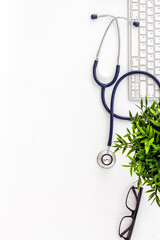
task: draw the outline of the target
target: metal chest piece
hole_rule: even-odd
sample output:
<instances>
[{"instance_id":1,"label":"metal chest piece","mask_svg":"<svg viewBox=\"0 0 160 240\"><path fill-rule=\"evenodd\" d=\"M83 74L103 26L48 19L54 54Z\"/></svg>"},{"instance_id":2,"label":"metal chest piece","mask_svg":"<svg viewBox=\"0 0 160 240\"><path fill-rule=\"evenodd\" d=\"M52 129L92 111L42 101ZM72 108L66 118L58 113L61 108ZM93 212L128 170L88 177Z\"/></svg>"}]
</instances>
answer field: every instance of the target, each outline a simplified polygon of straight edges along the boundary
<instances>
[{"instance_id":1,"label":"metal chest piece","mask_svg":"<svg viewBox=\"0 0 160 240\"><path fill-rule=\"evenodd\" d=\"M97 157L97 161L100 167L107 169L112 167L115 163L116 162L116 158L114 153L110 151L104 150L105 151L101 151L98 155Z\"/></svg>"}]
</instances>

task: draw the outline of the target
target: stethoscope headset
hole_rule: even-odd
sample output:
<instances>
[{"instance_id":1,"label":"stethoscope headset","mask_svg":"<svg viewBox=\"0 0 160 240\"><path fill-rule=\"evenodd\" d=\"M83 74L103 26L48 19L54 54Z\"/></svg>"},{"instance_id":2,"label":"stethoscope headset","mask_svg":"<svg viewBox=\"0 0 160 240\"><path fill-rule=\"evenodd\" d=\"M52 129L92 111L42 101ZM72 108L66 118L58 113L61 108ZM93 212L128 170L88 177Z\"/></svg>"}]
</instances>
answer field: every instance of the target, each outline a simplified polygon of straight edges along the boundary
<instances>
[{"instance_id":1,"label":"stethoscope headset","mask_svg":"<svg viewBox=\"0 0 160 240\"><path fill-rule=\"evenodd\" d=\"M123 19L127 21L131 24L136 27L139 27L139 22L135 21L132 21L126 18L122 17L115 17L111 15L99 15L93 14L92 16L91 14L91 19L96 19L100 17L111 17L112 19L106 29L103 36L99 46L93 66L93 76L95 81L101 88L101 98L103 105L106 110L110 115L110 123L109 136L108 140L107 149L100 152L97 157L97 161L99 165L103 168L107 168L106 169L111 167L115 164L116 160L115 154L112 152L110 150L112 144L113 130L114 117L119 119L126 120L130 120L130 118L128 117L122 116L115 113L114 112L114 102L116 91L118 87L122 80L129 76L137 74L142 74L147 76L154 80L158 85L160 88L160 81L153 75L145 71L143 71L137 70L128 72L123 75L119 78L120 70L120 65L119 61L120 55L120 33L118 19ZM104 40L109 28L115 21L118 35L118 48L117 63L114 76L112 78L111 76L111 81L107 83L103 83L101 79L108 79L108 76L107 78L98 73L98 65L101 48L103 44ZM115 82L115 84L112 91L111 97L110 108L108 106L105 99L105 89L109 87L114 84Z\"/></svg>"}]
</instances>

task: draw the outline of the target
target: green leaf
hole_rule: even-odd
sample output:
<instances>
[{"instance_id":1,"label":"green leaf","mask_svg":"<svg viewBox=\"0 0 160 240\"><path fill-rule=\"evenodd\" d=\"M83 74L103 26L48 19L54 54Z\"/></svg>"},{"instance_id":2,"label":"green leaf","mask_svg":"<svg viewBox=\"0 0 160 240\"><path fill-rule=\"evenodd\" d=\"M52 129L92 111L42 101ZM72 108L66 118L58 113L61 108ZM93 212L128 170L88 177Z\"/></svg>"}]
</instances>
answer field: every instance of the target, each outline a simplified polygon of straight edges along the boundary
<instances>
[{"instance_id":1,"label":"green leaf","mask_svg":"<svg viewBox=\"0 0 160 240\"><path fill-rule=\"evenodd\" d=\"M138 121L138 116L139 118L138 112L137 112L134 118L134 123Z\"/></svg>"},{"instance_id":2,"label":"green leaf","mask_svg":"<svg viewBox=\"0 0 160 240\"><path fill-rule=\"evenodd\" d=\"M146 108L148 104L148 100L146 95L145 98L145 102Z\"/></svg>"},{"instance_id":3,"label":"green leaf","mask_svg":"<svg viewBox=\"0 0 160 240\"><path fill-rule=\"evenodd\" d=\"M152 109L150 107L150 112L155 116L157 116L156 112Z\"/></svg>"},{"instance_id":4,"label":"green leaf","mask_svg":"<svg viewBox=\"0 0 160 240\"><path fill-rule=\"evenodd\" d=\"M115 154L118 150L119 152L119 147L117 147L114 152Z\"/></svg>"},{"instance_id":5,"label":"green leaf","mask_svg":"<svg viewBox=\"0 0 160 240\"><path fill-rule=\"evenodd\" d=\"M130 170L130 175L133 176L133 167L131 167Z\"/></svg>"},{"instance_id":6,"label":"green leaf","mask_svg":"<svg viewBox=\"0 0 160 240\"><path fill-rule=\"evenodd\" d=\"M143 98L141 98L141 109L143 109Z\"/></svg>"},{"instance_id":7,"label":"green leaf","mask_svg":"<svg viewBox=\"0 0 160 240\"><path fill-rule=\"evenodd\" d=\"M156 143L159 143L159 135L157 135L156 139Z\"/></svg>"},{"instance_id":8,"label":"green leaf","mask_svg":"<svg viewBox=\"0 0 160 240\"><path fill-rule=\"evenodd\" d=\"M155 126L160 127L160 123L157 122L152 119L149 120L155 125Z\"/></svg>"},{"instance_id":9,"label":"green leaf","mask_svg":"<svg viewBox=\"0 0 160 240\"><path fill-rule=\"evenodd\" d=\"M151 125L150 127L149 135L151 138L153 134L153 130Z\"/></svg>"},{"instance_id":10,"label":"green leaf","mask_svg":"<svg viewBox=\"0 0 160 240\"><path fill-rule=\"evenodd\" d=\"M147 125L146 132L147 135L149 135L150 125Z\"/></svg>"},{"instance_id":11,"label":"green leaf","mask_svg":"<svg viewBox=\"0 0 160 240\"><path fill-rule=\"evenodd\" d=\"M130 167L130 165L121 165L124 167Z\"/></svg>"},{"instance_id":12,"label":"green leaf","mask_svg":"<svg viewBox=\"0 0 160 240\"><path fill-rule=\"evenodd\" d=\"M132 147L127 154L128 157L131 153L135 151L135 149L136 148Z\"/></svg>"},{"instance_id":13,"label":"green leaf","mask_svg":"<svg viewBox=\"0 0 160 240\"><path fill-rule=\"evenodd\" d=\"M139 142L142 143L148 142L148 138L146 138L141 141ZM144 138L144 137L143 136L143 138Z\"/></svg>"},{"instance_id":14,"label":"green leaf","mask_svg":"<svg viewBox=\"0 0 160 240\"><path fill-rule=\"evenodd\" d=\"M138 169L139 174L141 171L142 165L140 161L139 160Z\"/></svg>"},{"instance_id":15,"label":"green leaf","mask_svg":"<svg viewBox=\"0 0 160 240\"><path fill-rule=\"evenodd\" d=\"M156 198L156 202L159 207L160 207L160 200L158 196Z\"/></svg>"},{"instance_id":16,"label":"green leaf","mask_svg":"<svg viewBox=\"0 0 160 240\"><path fill-rule=\"evenodd\" d=\"M139 131L144 135L145 135L145 133L142 128L141 128L137 122L136 121L136 125Z\"/></svg>"},{"instance_id":17,"label":"green leaf","mask_svg":"<svg viewBox=\"0 0 160 240\"><path fill-rule=\"evenodd\" d=\"M142 182L141 177L139 177L137 185L138 189L139 191L141 186L142 186Z\"/></svg>"},{"instance_id":18,"label":"green leaf","mask_svg":"<svg viewBox=\"0 0 160 240\"><path fill-rule=\"evenodd\" d=\"M128 133L131 134L130 130L127 128Z\"/></svg>"},{"instance_id":19,"label":"green leaf","mask_svg":"<svg viewBox=\"0 0 160 240\"><path fill-rule=\"evenodd\" d=\"M155 190L149 197L148 201L152 199L155 195Z\"/></svg>"},{"instance_id":20,"label":"green leaf","mask_svg":"<svg viewBox=\"0 0 160 240\"><path fill-rule=\"evenodd\" d=\"M148 193L155 191L153 189L151 189L147 191L145 192Z\"/></svg>"},{"instance_id":21,"label":"green leaf","mask_svg":"<svg viewBox=\"0 0 160 240\"><path fill-rule=\"evenodd\" d=\"M131 161L135 162L135 159L133 157L129 156L128 157Z\"/></svg>"},{"instance_id":22,"label":"green leaf","mask_svg":"<svg viewBox=\"0 0 160 240\"><path fill-rule=\"evenodd\" d=\"M148 142L145 142L145 153L147 154L149 152L150 148L150 146Z\"/></svg>"},{"instance_id":23,"label":"green leaf","mask_svg":"<svg viewBox=\"0 0 160 240\"><path fill-rule=\"evenodd\" d=\"M132 121L133 119L133 117L131 111L129 111L129 116Z\"/></svg>"},{"instance_id":24,"label":"green leaf","mask_svg":"<svg viewBox=\"0 0 160 240\"><path fill-rule=\"evenodd\" d=\"M151 146L154 141L154 138L153 138L147 143Z\"/></svg>"},{"instance_id":25,"label":"green leaf","mask_svg":"<svg viewBox=\"0 0 160 240\"><path fill-rule=\"evenodd\" d=\"M126 150L127 148L127 145L125 145L122 151L122 155Z\"/></svg>"}]
</instances>

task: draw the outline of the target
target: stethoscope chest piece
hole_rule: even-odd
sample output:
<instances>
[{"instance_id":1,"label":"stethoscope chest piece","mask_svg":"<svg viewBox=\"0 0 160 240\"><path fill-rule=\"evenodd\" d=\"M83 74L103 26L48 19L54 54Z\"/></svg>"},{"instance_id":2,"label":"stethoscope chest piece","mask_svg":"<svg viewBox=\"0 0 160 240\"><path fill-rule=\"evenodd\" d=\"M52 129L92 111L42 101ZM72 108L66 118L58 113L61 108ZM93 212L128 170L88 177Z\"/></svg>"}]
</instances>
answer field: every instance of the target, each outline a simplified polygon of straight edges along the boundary
<instances>
[{"instance_id":1,"label":"stethoscope chest piece","mask_svg":"<svg viewBox=\"0 0 160 240\"><path fill-rule=\"evenodd\" d=\"M115 154L114 153L110 151L109 151L106 150L102 151L99 153L97 157L97 161L100 167L101 166L102 168L106 168L106 169L110 168L115 164L116 160Z\"/></svg>"}]
</instances>

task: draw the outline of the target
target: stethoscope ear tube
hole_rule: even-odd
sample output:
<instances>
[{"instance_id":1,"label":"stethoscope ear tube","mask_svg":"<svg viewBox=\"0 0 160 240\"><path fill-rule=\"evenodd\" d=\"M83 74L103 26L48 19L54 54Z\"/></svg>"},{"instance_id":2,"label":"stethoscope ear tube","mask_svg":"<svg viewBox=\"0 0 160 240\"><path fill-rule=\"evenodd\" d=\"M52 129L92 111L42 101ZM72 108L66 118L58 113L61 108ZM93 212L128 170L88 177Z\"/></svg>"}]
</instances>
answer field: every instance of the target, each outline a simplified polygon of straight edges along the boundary
<instances>
[{"instance_id":1,"label":"stethoscope ear tube","mask_svg":"<svg viewBox=\"0 0 160 240\"><path fill-rule=\"evenodd\" d=\"M120 65L117 64L116 67L115 74L112 81L108 83L105 84L105 83L100 82L97 76L97 70L98 64L98 60L95 60L93 66L93 76L96 83L100 86L104 88L108 87L115 83L115 82L118 78L120 71Z\"/></svg>"}]
</instances>

